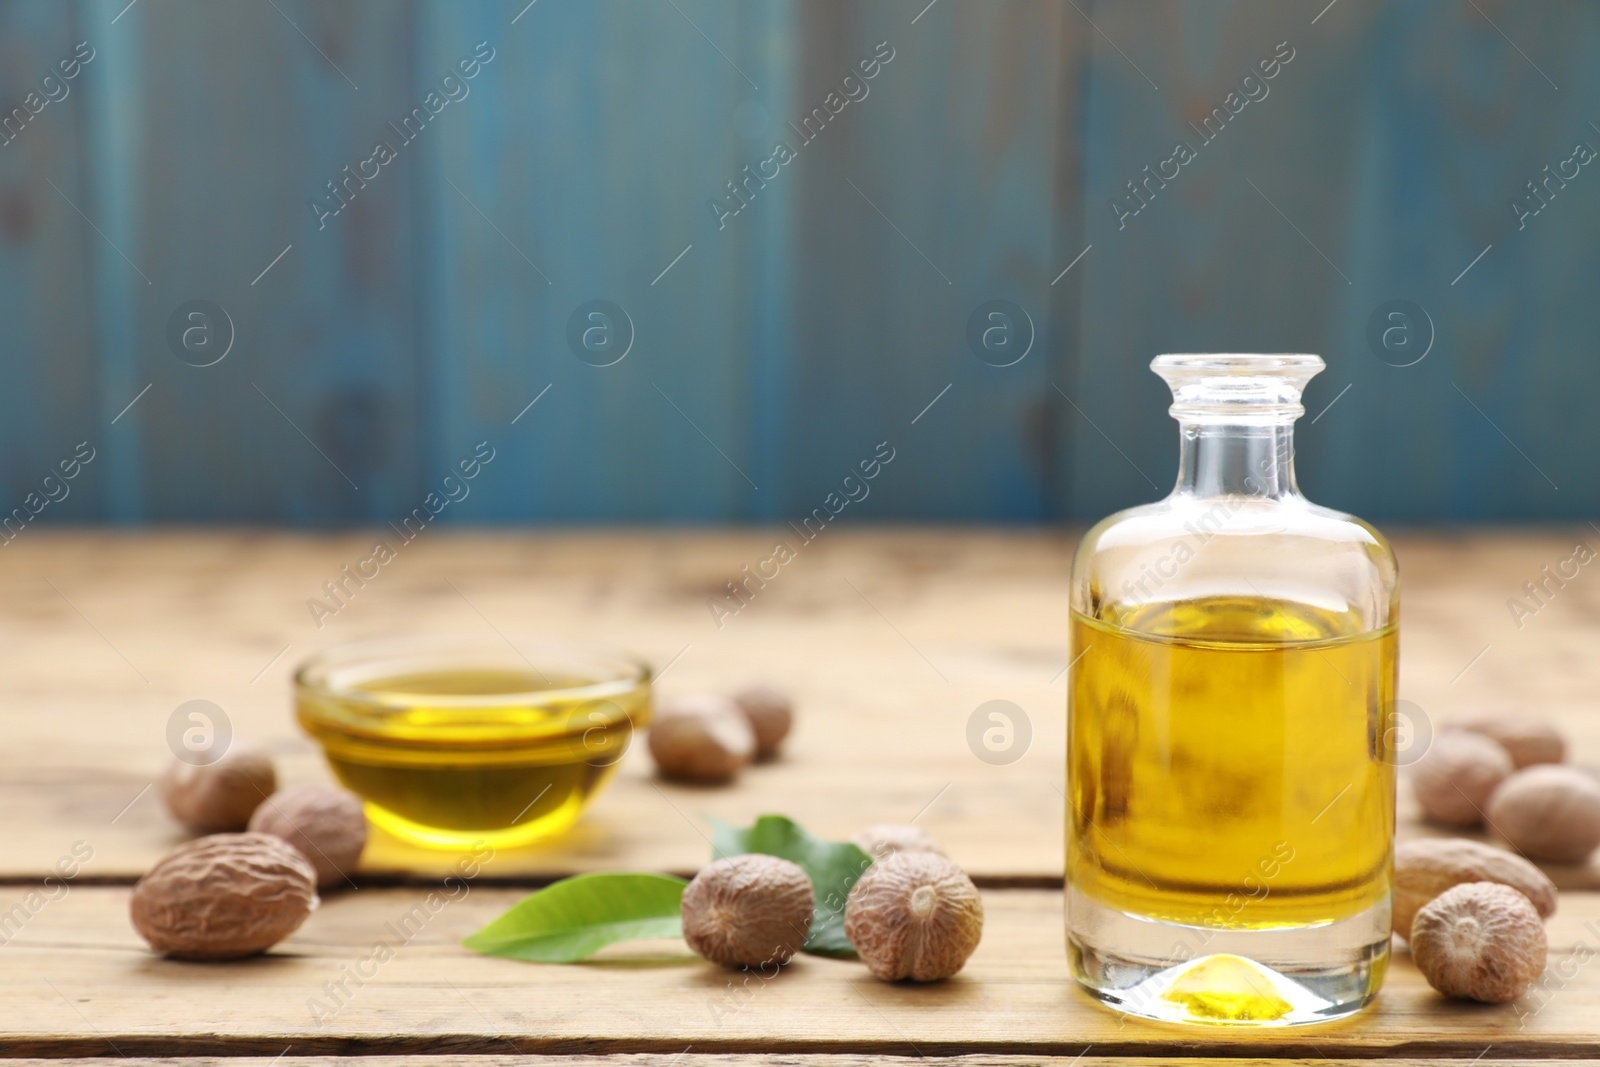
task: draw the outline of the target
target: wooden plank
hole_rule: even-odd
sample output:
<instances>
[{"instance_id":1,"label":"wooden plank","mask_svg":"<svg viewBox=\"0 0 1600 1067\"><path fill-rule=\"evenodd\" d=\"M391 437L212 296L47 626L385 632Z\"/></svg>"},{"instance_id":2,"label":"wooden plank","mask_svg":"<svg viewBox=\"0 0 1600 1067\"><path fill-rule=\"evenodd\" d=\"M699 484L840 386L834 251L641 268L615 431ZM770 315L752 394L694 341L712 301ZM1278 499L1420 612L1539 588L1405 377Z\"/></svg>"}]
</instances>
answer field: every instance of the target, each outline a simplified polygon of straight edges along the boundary
<instances>
[{"instance_id":1,"label":"wooden plank","mask_svg":"<svg viewBox=\"0 0 1600 1067\"><path fill-rule=\"evenodd\" d=\"M468 1067L675 1067L734 1067L748 1063L765 1067L864 1067L898 1060L873 1053L766 1054L754 1053L728 1054L673 1053L627 1053L607 1055L518 1056L506 1055L452 1055L451 1062ZM1320 1067L1367 1067L1371 1059L1331 1059L1319 1057L1289 1059L1186 1057L1160 1056L1160 1062L1171 1067L1285 1067L1302 1064ZM186 1067L335 1067L326 1056L284 1055L280 1057L251 1056L185 1057ZM1060 1057L974 1054L970 1055L920 1057L914 1062L940 1067L1059 1067ZM1507 1058L1490 1055L1475 1062L1482 1067L1586 1067L1600 1060ZM424 1055L374 1055L361 1058L362 1067L431 1067L438 1059ZM105 1058L22 1059L7 1060L12 1067L103 1067ZM1126 1067L1150 1063L1147 1055L1089 1056L1072 1058L1081 1067ZM1396 1067L1459 1067L1460 1060L1386 1056L1383 1061ZM125 1067L169 1067L171 1060L132 1056L117 1061Z\"/></svg>"},{"instance_id":2,"label":"wooden plank","mask_svg":"<svg viewBox=\"0 0 1600 1067\"><path fill-rule=\"evenodd\" d=\"M436 245L423 270L430 332L428 469L443 473L478 440L490 440L504 457L457 517L485 519L647 520L777 515L781 488L761 448L778 398L761 384L791 345L770 320L787 298L760 248L766 242L780 257L789 246L788 195L776 181L747 216L720 227L707 202L769 150L766 126L779 127L789 86L789 9L704 0L642 6L624 1L572 5L424 5L422 71L447 71L475 41L488 40L498 52L462 105L463 115L424 147L430 164L427 223ZM574 351L568 325L576 320L578 335L607 330L606 351ZM583 309L599 299L622 309L593 324Z\"/></svg>"},{"instance_id":3,"label":"wooden plank","mask_svg":"<svg viewBox=\"0 0 1600 1067\"><path fill-rule=\"evenodd\" d=\"M1600 199L1575 181L1520 232L1510 203L1581 140L1597 143L1582 101L1593 98L1596 74L1580 46L1600 29L1600 11L1581 3L1442 7L1372 4L1174 3L1084 5L1075 28L1092 39L1082 129L1084 237L1095 249L1082 265L1083 305L1072 391L1070 515L1091 519L1166 491L1177 454L1166 389L1147 369L1151 356L1168 351L1315 351L1330 367L1309 389L1297 452L1302 482L1312 499L1377 520L1500 519L1581 514L1585 505L1569 487L1584 482L1598 439L1578 407L1600 382L1600 368L1571 363L1574 340L1600 328L1600 309L1578 297L1578 279L1593 271L1592 231ZM1367 323L1384 303L1400 298L1420 304L1431 317L1432 353L1414 367L1389 366L1368 346ZM1196 129L1282 41L1295 56L1211 139ZM1139 194L1149 205L1124 219L1110 205L1139 206L1128 186L1155 173L1181 140L1198 156Z\"/></svg>"},{"instance_id":4,"label":"wooden plank","mask_svg":"<svg viewBox=\"0 0 1600 1067\"><path fill-rule=\"evenodd\" d=\"M233 533L57 534L17 540L0 583L0 714L8 742L0 756L0 807L11 813L0 878L37 880L79 839L96 850L84 878L130 880L183 837L145 788L168 762L165 723L179 703L202 696L223 706L239 733L270 745L286 782L327 780L319 755L293 724L287 680L293 665L322 646L383 633L548 633L633 647L667 671L661 692L730 687L752 677L769 677L797 694L801 718L782 761L751 769L730 789L693 789L654 780L646 753L630 753L614 782L570 835L543 847L501 854L485 877L544 880L583 870L629 868L693 871L708 857L703 814L745 823L764 811L785 812L825 836L848 837L868 822L917 819L986 884L1060 884L1067 574L1073 537L1055 532L832 531L809 545L738 614L716 627L705 601L771 549L774 532L422 534L319 631L305 606L326 581L370 550L371 534L330 537ZM1600 619L1600 586L1584 571L1519 628L1505 605L1545 565L1567 558L1582 531L1399 536L1404 592L1401 693L1438 725L1483 710L1548 715L1569 733L1579 762L1600 763L1600 726L1593 715L1595 619ZM1032 746L1008 767L982 763L966 745L966 723L975 709L989 699L1013 700L1031 720ZM435 876L453 859L375 837L362 868L373 879ZM1550 869L1564 886L1600 888L1600 866ZM1421 833L1407 787L1402 786L1402 833Z\"/></svg>"},{"instance_id":5,"label":"wooden plank","mask_svg":"<svg viewBox=\"0 0 1600 1067\"><path fill-rule=\"evenodd\" d=\"M1586 290L1597 201L1580 175L1523 226L1509 205L1584 137L1600 74L1586 60L1600 11L1578 2L1490 6L1163 4L944 3L588 5L382 3L227 5L90 1L6 14L5 100L12 102L72 36L99 48L75 95L48 108L0 161L0 273L9 345L40 358L7 361L0 384L16 403L0 429L11 496L26 492L80 432L105 437L104 466L50 517L376 521L409 511L473 441L506 442L501 479L451 515L484 519L782 518L811 512L879 439L907 445L862 515L1087 519L1160 492L1176 462L1163 387L1144 368L1164 348L1317 348L1332 365L1309 394L1300 465L1312 496L1378 518L1578 516L1594 437L1583 406L1600 377L1579 346L1600 324ZM706 206L882 40L898 50L871 90L724 227ZM499 50L494 63L323 229L307 207L481 39ZM1282 40L1298 51L1270 89L1124 229L1108 207ZM568 316L595 297L628 307L640 340L617 368L587 367L566 349ZM1014 368L987 367L967 349L966 321L980 303L1003 297L1034 316L1035 351ZM187 368L166 349L168 316L195 297L227 308L239 340L217 368ZM1381 303L1414 299L1431 313L1437 346L1416 368L1387 367L1367 348L1366 325ZM521 421L510 421L548 384L553 391Z\"/></svg>"},{"instance_id":6,"label":"wooden plank","mask_svg":"<svg viewBox=\"0 0 1600 1067\"><path fill-rule=\"evenodd\" d=\"M90 146L98 210L86 209L121 251L110 249L81 219L62 232L82 232L97 252L101 359L107 378L101 403L107 421L149 384L150 390L118 422L107 462L111 513L117 518L240 519L312 522L380 521L422 502L413 431L420 413L412 288L416 238L410 211L415 160L402 156L368 183L341 170L356 166L421 93L406 62L411 28L408 6L379 2L221 6L180 0L166 5L92 5L87 33L106 44L101 120ZM223 309L210 325L220 346L231 328L233 346L212 366L195 366L210 357L173 351L168 324L198 299ZM318 223L311 201L336 203L327 183L347 180L348 206Z\"/></svg>"},{"instance_id":7,"label":"wooden plank","mask_svg":"<svg viewBox=\"0 0 1600 1067\"><path fill-rule=\"evenodd\" d=\"M1344 281L1301 240L1245 181L1265 182L1260 166L1292 169L1270 137L1282 127L1307 122L1304 91L1293 92L1312 51L1303 27L1314 13L1282 5L1237 3L1209 10L1175 1L1144 18L1121 4L1095 4L1078 22L1079 31L1094 38L1083 130L1085 238L1096 247L1082 267L1083 319L1071 384L1072 493L1069 513L1091 518L1166 494L1177 463L1177 429L1166 413L1171 395L1147 367L1153 355L1171 351L1327 351L1314 342L1331 326L1325 300L1343 296ZM1286 37L1299 47L1297 57L1269 83L1267 98L1248 107L1210 143L1191 129ZM1315 122L1330 160L1350 161L1359 129L1346 108L1337 123ZM1325 197L1344 180L1340 168L1317 164L1315 176L1299 172L1310 160L1296 160L1297 197ZM1326 211L1309 222L1313 240L1337 254L1336 217ZM1198 152L1169 182L1161 178L1159 168L1182 141ZM1301 441L1299 455L1314 463L1316 447ZM1332 376L1326 375L1310 394L1313 403Z\"/></svg>"},{"instance_id":8,"label":"wooden plank","mask_svg":"<svg viewBox=\"0 0 1600 1067\"><path fill-rule=\"evenodd\" d=\"M3 859L12 871L46 869L74 839L85 838L98 850L89 875L135 874L180 837L147 793L110 825L168 760L163 731L168 714L182 701L203 695L227 708L237 730L275 745L286 780L321 779L320 759L290 721L285 679L292 664L320 646L386 631L493 633L543 629L635 647L660 666L678 657L662 688L679 691L764 676L798 688L803 717L784 761L752 771L735 790L697 790L654 783L643 751L630 757L590 819L560 845L506 857L508 873L561 873L578 866L696 868L709 850L695 821L705 812L744 822L769 809L789 812L821 832L847 836L867 821L907 821L931 803L924 824L940 835L974 818L1013 836L1021 871L1056 872L1059 832L1007 814L1028 810L1058 820L1060 800L1050 782L1061 740L1059 671L1065 665L1064 632L1051 619L1056 597L1034 583L1044 565L1064 582L1065 543L1036 535L1001 541L1029 548L1026 565L985 592L966 586L957 597L1002 625L989 652L963 644L955 603L932 613L912 601L907 579L936 572L999 576L1019 560L986 559L961 537L821 538L746 610L718 631L705 600L771 547L767 534L447 537L430 532L402 550L402 556L319 633L311 623L304 601L370 544L367 538L157 535L134 557L99 556L100 537L41 539L17 573L54 574L84 614L151 680L150 686L67 605L36 580L20 581L3 629L12 735L6 779L31 813L26 839L12 842ZM980 763L965 746L965 720L979 702L999 695L1030 702L1036 722L1033 753L1009 770ZM376 841L368 861L390 871L444 861ZM953 680L947 684L845 581L854 580ZM37 757L60 747L59 715L86 715L96 723L57 757ZM844 801L835 787L839 781L860 781L870 794ZM44 664L72 665L70 688ZM926 732L927 708L937 708L941 730ZM290 643L292 647L254 686L250 682ZM804 646L792 643L799 620Z\"/></svg>"},{"instance_id":9,"label":"wooden plank","mask_svg":"<svg viewBox=\"0 0 1600 1067\"><path fill-rule=\"evenodd\" d=\"M1576 298L1570 272L1594 256L1580 235L1600 219L1600 197L1575 182L1520 229L1511 202L1534 199L1526 185L1570 156L1577 140L1600 148L1589 110L1569 94L1600 91L1583 44L1600 31L1600 12L1591 5L1571 2L1530 7L1512 4L1441 10L1427 18L1385 5L1352 9L1331 25L1335 53L1358 52L1369 83L1357 113L1368 147L1348 173L1348 193L1337 200L1303 204L1315 223L1319 207L1345 217L1359 300L1335 341L1350 375L1328 377L1325 398L1353 379L1356 388L1323 421L1331 446L1305 446L1311 472L1332 503L1370 498L1377 517L1445 514L1462 519L1516 521L1527 515L1587 515L1570 490L1592 476L1582 456L1598 442L1574 398L1600 388L1600 367L1569 362L1573 334L1600 326L1600 308L1574 299L1558 323L1548 319L1549 302ZM1398 371L1370 358L1359 317L1395 296L1423 303L1434 320L1439 340L1427 361ZM1350 103L1350 62L1314 55L1303 84L1318 120L1273 125L1290 158L1332 159L1322 128ZM1411 470L1375 480L1367 473L1397 454L1416 457ZM1443 94L1422 87L1436 79L1450 87Z\"/></svg>"},{"instance_id":10,"label":"wooden plank","mask_svg":"<svg viewBox=\"0 0 1600 1067\"><path fill-rule=\"evenodd\" d=\"M896 1061L900 1058L870 1053L766 1054L756 1053L726 1054L674 1053L626 1053L606 1055L519 1056L505 1055L452 1055L451 1062L468 1067L674 1067L732 1067L749 1063L762 1067L858 1067ZM1303 1064L1309 1067L1367 1067L1371 1059L1173 1057L1161 1054L1160 1062L1171 1067L1285 1067ZM973 1055L920 1057L914 1062L939 1067L1059 1067L1060 1057L1011 1054L1003 1056ZM280 1058L260 1056L184 1057L186 1067L335 1067L327 1057L286 1055ZM1600 1060L1508 1058L1489 1055L1475 1062L1482 1067L1586 1067ZM427 1067L437 1063L436 1057L423 1055L374 1055L361 1058L362 1067ZM103 1067L105 1058L23 1059L7 1060L14 1067ZM1102 1056L1092 1055L1072 1058L1081 1067L1126 1067L1150 1063L1148 1055ZM1459 1067L1460 1060L1385 1056L1383 1062L1399 1067ZM169 1067L171 1060L132 1056L117 1061L125 1067Z\"/></svg>"},{"instance_id":11,"label":"wooden plank","mask_svg":"<svg viewBox=\"0 0 1600 1067\"><path fill-rule=\"evenodd\" d=\"M96 368L91 265L101 252L114 255L84 223L73 206L87 207L83 151L90 84L104 76L106 42L98 33L83 54L91 57L87 67L76 57L76 46L88 39L75 28L68 5L0 6L0 137L0 288L6 358L0 361L0 394L26 401L12 404L0 424L0 453L7 458L0 475L0 516L9 518L33 494L24 516L37 509L41 521L63 519L78 521L101 518L106 461L63 484L57 464L72 457L77 443L90 438L102 458L108 443L91 382ZM75 77L63 78L61 62ZM40 505L47 494L61 499Z\"/></svg>"},{"instance_id":12,"label":"wooden plank","mask_svg":"<svg viewBox=\"0 0 1600 1067\"><path fill-rule=\"evenodd\" d=\"M1307 1029L1243 1033L1146 1025L1093 1004L1071 981L1061 937L1061 894L1057 891L986 891L984 939L960 976L929 986L879 984L859 963L803 956L770 981L720 969L694 957L682 942L666 940L614 946L586 965L555 966L473 956L457 941L519 897L520 892L479 886L417 920L408 942L390 928L425 899L418 889L365 889L328 897L303 928L266 957L223 964L184 963L151 957L127 923L127 888L79 888L40 908L0 952L0 992L11 1009L0 1020L0 1042L11 1055L187 1054L564 1053L844 1052L907 1055L991 1054L1255 1056L1555 1057L1593 1054L1593 1014L1600 1009L1600 971L1581 964L1600 942L1600 895L1567 894L1549 925L1553 965L1543 984L1517 1003L1493 1006L1449 1002L1428 988L1402 951L1376 1004L1354 1020Z\"/></svg>"},{"instance_id":13,"label":"wooden plank","mask_svg":"<svg viewBox=\"0 0 1600 1067\"><path fill-rule=\"evenodd\" d=\"M796 96L796 125L837 91L851 68L881 45L894 57L864 87L870 91L799 148L797 257L816 268L796 273L793 314L805 360L792 368L786 441L790 513L808 514L879 441L888 440L899 452L862 509L873 516L951 519L1034 519L1059 513L1063 469L1057 432L1063 401L1051 384L1065 373L1075 321L1073 278L1054 288L1051 283L1080 249L1077 174L1072 148L1082 45L1069 7L1051 3L866 5L838 2L808 5L804 71ZM1017 362L997 348L981 358L967 337L974 316L988 329L1009 330ZM982 309L996 300L1021 309L993 322Z\"/></svg>"}]
</instances>

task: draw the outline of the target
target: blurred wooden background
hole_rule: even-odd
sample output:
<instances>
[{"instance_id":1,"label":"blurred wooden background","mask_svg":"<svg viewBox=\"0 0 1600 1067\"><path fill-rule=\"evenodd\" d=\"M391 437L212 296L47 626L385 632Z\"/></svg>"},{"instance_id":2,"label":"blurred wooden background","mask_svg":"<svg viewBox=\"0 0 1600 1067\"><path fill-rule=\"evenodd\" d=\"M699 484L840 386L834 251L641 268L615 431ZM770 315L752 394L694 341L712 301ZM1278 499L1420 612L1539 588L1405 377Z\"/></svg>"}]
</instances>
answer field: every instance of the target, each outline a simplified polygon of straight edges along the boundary
<instances>
[{"instance_id":1,"label":"blurred wooden background","mask_svg":"<svg viewBox=\"0 0 1600 1067\"><path fill-rule=\"evenodd\" d=\"M1175 2L919 0L496 0L14 0L0 5L0 114L10 114L83 41L95 57L0 149L0 512L19 506L82 440L96 457L38 520L379 522L407 515L481 439L497 457L446 520L785 520L811 513L882 440L896 453L850 518L1033 520L1092 517L1166 491L1177 449L1150 357L1167 350L1314 350L1329 359L1301 425L1301 482L1316 499L1386 521L1577 517L1593 509L1600 175L1586 165L1520 228L1511 204L1584 141L1600 148L1600 9L1591 3L1490 0ZM308 205L397 125L480 40L495 57L324 229ZM201 298L225 309L236 337L227 358L207 368L181 362L166 338L175 309ZM568 350L568 318L597 298L626 309L634 343L621 363L597 368ZM1022 362L982 361L966 339L973 311L996 299L1022 308L1035 336ZM883 41L894 56L811 144L790 131ZM1420 364L1368 343L1374 313L1394 299L1421 306L1413 347L1433 342ZM1193 130L1284 42L1294 56L1210 144ZM742 211L720 221L708 204L784 139L798 152ZM1110 206L1184 139L1198 154L1132 218Z\"/></svg>"}]
</instances>

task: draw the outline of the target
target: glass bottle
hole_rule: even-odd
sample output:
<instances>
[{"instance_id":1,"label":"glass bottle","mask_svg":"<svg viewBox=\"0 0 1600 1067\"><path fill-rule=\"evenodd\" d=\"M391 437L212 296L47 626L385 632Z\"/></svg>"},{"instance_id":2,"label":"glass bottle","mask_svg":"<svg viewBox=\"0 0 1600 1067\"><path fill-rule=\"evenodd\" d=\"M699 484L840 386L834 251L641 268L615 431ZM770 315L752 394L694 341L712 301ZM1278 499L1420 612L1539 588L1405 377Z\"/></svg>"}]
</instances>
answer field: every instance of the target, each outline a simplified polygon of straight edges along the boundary
<instances>
[{"instance_id":1,"label":"glass bottle","mask_svg":"<svg viewBox=\"0 0 1600 1067\"><path fill-rule=\"evenodd\" d=\"M1073 563L1067 772L1066 925L1073 974L1094 996L1126 1013L1167 1020L1276 1025L1326 1020L1354 1012L1377 994L1388 959L1395 791L1390 731L1397 681L1398 572L1392 550L1371 525L1307 501L1294 482L1292 433L1304 384L1325 366L1316 355L1160 355L1151 366L1171 387L1182 442L1177 486L1165 500L1113 514L1086 533Z\"/></svg>"}]
</instances>

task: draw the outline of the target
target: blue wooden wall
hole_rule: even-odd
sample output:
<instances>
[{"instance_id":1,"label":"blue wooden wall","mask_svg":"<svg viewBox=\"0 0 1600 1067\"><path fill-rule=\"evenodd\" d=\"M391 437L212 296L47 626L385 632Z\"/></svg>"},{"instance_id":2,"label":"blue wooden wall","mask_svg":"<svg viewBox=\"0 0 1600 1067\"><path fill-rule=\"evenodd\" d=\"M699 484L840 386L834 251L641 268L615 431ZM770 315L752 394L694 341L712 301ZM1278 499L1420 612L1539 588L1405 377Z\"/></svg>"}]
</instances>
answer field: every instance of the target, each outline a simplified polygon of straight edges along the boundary
<instances>
[{"instance_id":1,"label":"blue wooden wall","mask_svg":"<svg viewBox=\"0 0 1600 1067\"><path fill-rule=\"evenodd\" d=\"M483 440L496 456L446 517L455 521L783 520L810 513L886 441L894 455L852 510L858 518L1027 521L1091 517L1164 492L1175 470L1175 434L1148 359L1162 351L1319 351L1330 368L1310 389L1299 442L1301 482L1314 498L1384 521L1539 519L1592 513L1600 379L1600 166L1568 163L1579 140L1600 149L1600 10L1594 3L1493 0L1150 2L1102 0L494 0L15 0L0 4L0 115L24 108L0 154L0 513L22 504L84 440L95 453L39 521L377 523L410 513ZM214 366L182 361L167 337L174 310L200 299L225 309L234 345ZM570 349L568 319L592 300L625 308L632 344L621 362ZM968 320L992 300L1022 309L1033 343L1020 363L972 350ZM1421 362L1368 340L1375 312L1409 300ZM310 207L382 140L396 151L334 216ZM762 167L779 139L795 151L737 212L726 184ZM446 99L409 144L393 128L433 93ZM1182 140L1195 154L1171 179L1127 188L1164 165ZM469 80L441 83L482 41L494 56ZM855 96L807 142L789 124ZM64 84L57 65L82 41L94 57ZM1531 200L1545 167L1578 169ZM1217 107L1229 119L1209 141L1198 129Z\"/></svg>"}]
</instances>

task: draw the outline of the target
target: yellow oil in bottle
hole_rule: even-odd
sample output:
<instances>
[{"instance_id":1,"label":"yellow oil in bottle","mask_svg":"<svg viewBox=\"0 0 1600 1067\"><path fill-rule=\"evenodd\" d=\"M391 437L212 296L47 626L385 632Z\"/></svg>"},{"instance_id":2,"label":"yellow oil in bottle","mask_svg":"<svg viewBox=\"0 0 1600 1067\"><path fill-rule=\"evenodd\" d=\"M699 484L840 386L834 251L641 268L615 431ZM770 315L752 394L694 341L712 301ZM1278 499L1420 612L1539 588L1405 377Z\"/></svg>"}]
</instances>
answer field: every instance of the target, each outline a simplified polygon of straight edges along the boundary
<instances>
[{"instance_id":1,"label":"yellow oil in bottle","mask_svg":"<svg viewBox=\"0 0 1600 1067\"><path fill-rule=\"evenodd\" d=\"M1384 723L1394 698L1397 627L1359 633L1353 616L1268 598L1217 597L1112 609L1096 620L1074 612L1071 625L1075 665L1069 700L1067 878L1078 893L1122 913L1193 926L1246 930L1325 924L1353 916L1388 899L1394 819L1394 767Z\"/></svg>"},{"instance_id":2,"label":"yellow oil in bottle","mask_svg":"<svg viewBox=\"0 0 1600 1067\"><path fill-rule=\"evenodd\" d=\"M405 839L437 847L463 847L482 841L495 848L518 846L563 830L575 821L591 795L603 785L649 714L648 686L622 687L600 699L591 694L596 679L543 672L475 667L390 675L355 682L336 692L301 689L296 707L300 723L321 745L336 777L365 800L371 822Z\"/></svg>"}]
</instances>

